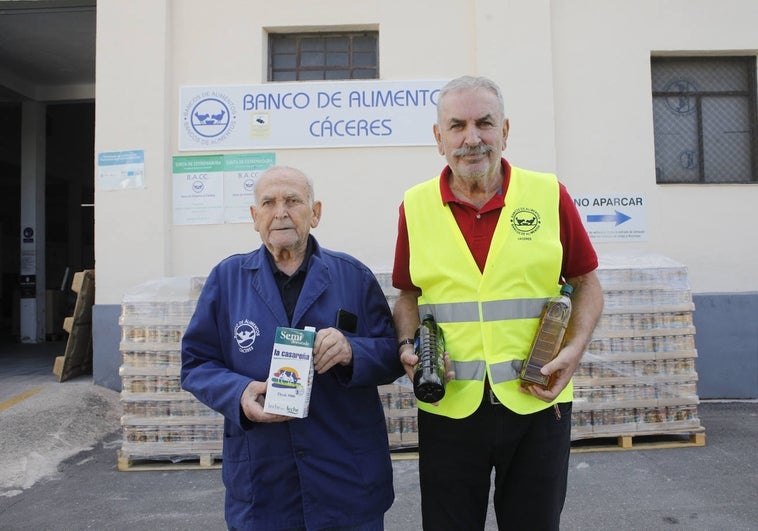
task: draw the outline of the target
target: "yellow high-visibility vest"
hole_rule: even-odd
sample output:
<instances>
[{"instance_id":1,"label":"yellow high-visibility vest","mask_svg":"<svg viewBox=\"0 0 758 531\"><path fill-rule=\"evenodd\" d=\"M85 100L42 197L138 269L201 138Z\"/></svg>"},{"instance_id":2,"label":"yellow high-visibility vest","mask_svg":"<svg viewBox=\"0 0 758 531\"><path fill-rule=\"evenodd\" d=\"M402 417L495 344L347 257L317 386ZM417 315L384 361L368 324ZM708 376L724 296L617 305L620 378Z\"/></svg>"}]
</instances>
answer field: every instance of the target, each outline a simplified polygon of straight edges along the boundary
<instances>
[{"instance_id":1,"label":"yellow high-visibility vest","mask_svg":"<svg viewBox=\"0 0 758 531\"><path fill-rule=\"evenodd\" d=\"M453 418L463 418L474 412L481 403L486 375L498 399L515 413L527 414L542 410L552 405L519 391L519 370L527 356L538 327L540 314L548 299L559 294L562 257L559 214L559 183L554 175L534 172L512 167L509 184L483 272L478 267L448 205L443 203L439 191L439 177L409 188L404 198L410 250L410 274L414 285L421 289L419 300L419 315L432 314L440 325L456 374L455 379L447 383L445 397L435 406L419 402L419 409ZM570 383L552 403L572 401L573 387Z\"/></svg>"}]
</instances>

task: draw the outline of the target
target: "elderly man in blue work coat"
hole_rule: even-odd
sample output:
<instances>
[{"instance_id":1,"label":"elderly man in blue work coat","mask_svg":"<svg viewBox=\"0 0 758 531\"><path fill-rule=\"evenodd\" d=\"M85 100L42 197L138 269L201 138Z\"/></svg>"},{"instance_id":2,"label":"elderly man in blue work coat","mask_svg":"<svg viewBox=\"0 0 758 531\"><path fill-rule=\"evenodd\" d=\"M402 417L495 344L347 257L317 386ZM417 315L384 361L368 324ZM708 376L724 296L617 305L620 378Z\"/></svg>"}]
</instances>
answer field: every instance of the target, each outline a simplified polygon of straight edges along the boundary
<instances>
[{"instance_id":1,"label":"elderly man in blue work coat","mask_svg":"<svg viewBox=\"0 0 758 531\"><path fill-rule=\"evenodd\" d=\"M314 199L312 183L301 171L286 167L274 167L261 174L256 181L252 218L264 244L258 250L225 258L210 272L182 342L182 387L225 417L222 474L226 490L225 515L229 529L328 529L372 531L383 529L384 514L394 501L392 470L384 414L376 385L391 382L403 374L390 309L376 278L367 267L351 256L322 248L309 232L319 224L322 205ZM316 327L313 361L315 367L308 417L295 419L262 411L276 327ZM338 311L349 318L336 322Z\"/></svg>"}]
</instances>

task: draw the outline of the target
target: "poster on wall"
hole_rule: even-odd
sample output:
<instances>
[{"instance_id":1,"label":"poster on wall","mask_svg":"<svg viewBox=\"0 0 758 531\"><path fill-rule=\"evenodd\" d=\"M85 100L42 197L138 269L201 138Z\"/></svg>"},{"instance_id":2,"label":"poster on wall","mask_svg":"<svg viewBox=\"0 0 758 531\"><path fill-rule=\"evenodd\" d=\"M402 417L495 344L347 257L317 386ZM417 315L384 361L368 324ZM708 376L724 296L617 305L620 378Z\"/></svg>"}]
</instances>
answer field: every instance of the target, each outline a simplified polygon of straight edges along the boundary
<instances>
[{"instance_id":1,"label":"poster on wall","mask_svg":"<svg viewBox=\"0 0 758 531\"><path fill-rule=\"evenodd\" d=\"M435 145L431 128L436 119L436 104L440 88L445 84L445 80L421 80L399 81L362 80L354 81L275 83L256 85L207 86L186 86L180 88L179 131L179 151L216 150L396 146L424 146Z\"/></svg>"},{"instance_id":2,"label":"poster on wall","mask_svg":"<svg viewBox=\"0 0 758 531\"><path fill-rule=\"evenodd\" d=\"M250 223L252 220L249 207L253 202L253 188L258 175L275 164L275 153L247 153L236 155L224 155L224 223Z\"/></svg>"},{"instance_id":3,"label":"poster on wall","mask_svg":"<svg viewBox=\"0 0 758 531\"><path fill-rule=\"evenodd\" d=\"M144 188L144 177L145 173L144 150L126 150L128 151L105 152L97 153L97 183L100 190L107 191L140 188Z\"/></svg>"},{"instance_id":4,"label":"poster on wall","mask_svg":"<svg viewBox=\"0 0 758 531\"><path fill-rule=\"evenodd\" d=\"M275 153L244 153L225 155L219 154L196 156L177 156L173 158L173 224L178 225L190 225L236 223L246 223L251 221L249 207L252 202L255 179L261 172L275 164Z\"/></svg>"},{"instance_id":5,"label":"poster on wall","mask_svg":"<svg viewBox=\"0 0 758 531\"><path fill-rule=\"evenodd\" d=\"M223 206L223 155L218 155L201 156L173 157L173 221L175 225L219 224L223 222L224 217Z\"/></svg>"}]
</instances>

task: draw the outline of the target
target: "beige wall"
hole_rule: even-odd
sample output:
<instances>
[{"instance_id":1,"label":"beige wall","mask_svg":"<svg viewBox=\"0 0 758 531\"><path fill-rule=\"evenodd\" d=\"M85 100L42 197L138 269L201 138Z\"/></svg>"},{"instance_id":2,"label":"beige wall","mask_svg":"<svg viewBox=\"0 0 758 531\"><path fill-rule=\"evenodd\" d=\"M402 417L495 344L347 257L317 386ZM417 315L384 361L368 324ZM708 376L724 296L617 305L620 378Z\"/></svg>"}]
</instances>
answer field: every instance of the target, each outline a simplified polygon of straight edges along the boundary
<instances>
[{"instance_id":1,"label":"beige wall","mask_svg":"<svg viewBox=\"0 0 758 531\"><path fill-rule=\"evenodd\" d=\"M751 206L758 200L758 187L754 185L656 185L655 180L650 61L651 53L757 53L758 43L755 22L758 18L758 2L747 0L625 1L584 0L552 2L558 172L572 193L627 192L645 193L648 203L648 241L640 244L605 244L597 246L600 252L653 252L666 255L688 266L693 292L745 292L758 290L758 250L755 233L758 222L758 209Z\"/></svg>"},{"instance_id":2,"label":"beige wall","mask_svg":"<svg viewBox=\"0 0 758 531\"><path fill-rule=\"evenodd\" d=\"M260 0L135 0L98 3L96 152L145 149L146 189L111 192L96 190L96 266L98 273L97 304L119 304L125 290L141 282L163 276L204 275L223 256L257 247L260 241L249 224L172 226L171 160L178 152L179 88L185 85L257 84L265 81L267 28L315 29L340 27L378 29L380 36L380 73L383 80L442 79L464 74L482 74L494 78L503 88L512 129L506 155L516 165L557 173L573 194L644 193L649 201L648 241L637 244L600 244L599 252L657 252L688 265L694 292L737 292L758 290L758 247L753 242L758 219L756 185L658 187L655 183L650 82L650 51L755 51L758 47L754 21L758 19L758 5L754 0L684 1L634 0L452 0L422 1L374 0L359 2L345 0L272 2ZM278 163L299 167L314 177L317 195L325 204L323 221L314 233L325 246L353 253L378 272L391 270L398 205L406 188L437 173L445 163L433 147L345 148L275 150Z\"/></svg>"}]
</instances>

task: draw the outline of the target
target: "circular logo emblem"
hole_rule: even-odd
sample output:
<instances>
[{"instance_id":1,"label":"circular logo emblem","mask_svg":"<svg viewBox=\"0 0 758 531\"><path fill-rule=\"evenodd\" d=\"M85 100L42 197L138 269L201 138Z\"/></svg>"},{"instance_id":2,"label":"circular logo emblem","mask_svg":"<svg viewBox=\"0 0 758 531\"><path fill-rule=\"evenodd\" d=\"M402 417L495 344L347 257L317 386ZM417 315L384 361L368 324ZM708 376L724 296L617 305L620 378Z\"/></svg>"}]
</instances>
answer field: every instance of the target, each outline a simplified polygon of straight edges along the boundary
<instances>
[{"instance_id":1,"label":"circular logo emblem","mask_svg":"<svg viewBox=\"0 0 758 531\"><path fill-rule=\"evenodd\" d=\"M530 235L536 232L539 228L541 223L539 214L535 210L528 208L517 208L513 213L511 217L511 225L516 232L521 235Z\"/></svg>"},{"instance_id":2,"label":"circular logo emblem","mask_svg":"<svg viewBox=\"0 0 758 531\"><path fill-rule=\"evenodd\" d=\"M260 335L260 331L256 324L248 320L242 320L235 325L234 332L234 337L238 345L240 352L245 353L249 352L253 350L253 345L256 339Z\"/></svg>"},{"instance_id":3,"label":"circular logo emblem","mask_svg":"<svg viewBox=\"0 0 758 531\"><path fill-rule=\"evenodd\" d=\"M204 190L205 186L205 184L201 181L194 181L192 184L192 190L196 193L200 193Z\"/></svg>"},{"instance_id":4,"label":"circular logo emblem","mask_svg":"<svg viewBox=\"0 0 758 531\"><path fill-rule=\"evenodd\" d=\"M677 93L677 95L671 96L667 96L665 100L668 108L672 111L678 114L686 114L695 110L696 100L690 94L697 91L696 85L690 81L685 79L680 79L669 82L664 89L665 93Z\"/></svg>"},{"instance_id":5,"label":"circular logo emblem","mask_svg":"<svg viewBox=\"0 0 758 531\"><path fill-rule=\"evenodd\" d=\"M195 133L204 138L214 138L224 133L230 123L230 110L226 103L218 98L210 97L201 100L195 104L191 111L191 126Z\"/></svg>"}]
</instances>

